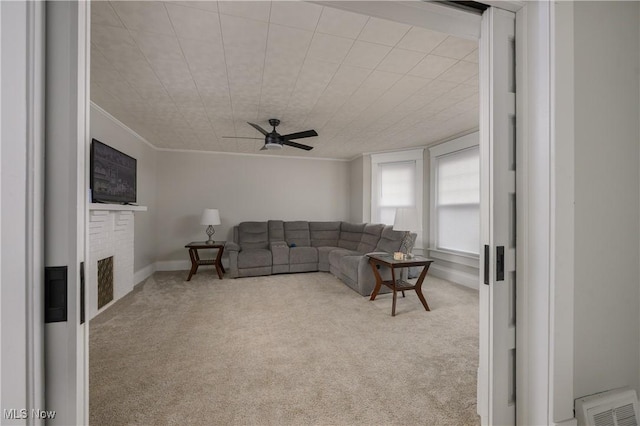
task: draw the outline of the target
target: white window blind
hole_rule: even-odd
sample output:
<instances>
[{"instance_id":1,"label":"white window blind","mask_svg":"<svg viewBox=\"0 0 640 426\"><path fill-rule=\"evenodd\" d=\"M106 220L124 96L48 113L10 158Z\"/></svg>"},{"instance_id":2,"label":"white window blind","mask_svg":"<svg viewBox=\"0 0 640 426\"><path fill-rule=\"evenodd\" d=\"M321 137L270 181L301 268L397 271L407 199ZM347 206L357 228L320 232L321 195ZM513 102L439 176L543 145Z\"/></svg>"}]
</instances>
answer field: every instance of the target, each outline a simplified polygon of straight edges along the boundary
<instances>
[{"instance_id":1,"label":"white window blind","mask_svg":"<svg viewBox=\"0 0 640 426\"><path fill-rule=\"evenodd\" d=\"M369 220L374 223L381 223L393 226L397 208L415 208L417 212L419 223L416 229L412 231L417 233L415 248L419 253L423 250L422 235L423 174L423 168L424 148L392 152L371 154L371 207Z\"/></svg>"},{"instance_id":2,"label":"white window blind","mask_svg":"<svg viewBox=\"0 0 640 426\"><path fill-rule=\"evenodd\" d=\"M479 148L477 146L440 156L435 159L436 175L436 200L435 204L436 216L436 248L441 249L475 254L479 254L479 204L480 198L479 183Z\"/></svg>"},{"instance_id":3,"label":"white window blind","mask_svg":"<svg viewBox=\"0 0 640 426\"><path fill-rule=\"evenodd\" d=\"M403 161L401 162L378 163L378 183L377 218L373 218L375 222L383 223L389 225L393 225L395 217L395 212L398 207L415 207L416 203L416 161Z\"/></svg>"}]
</instances>

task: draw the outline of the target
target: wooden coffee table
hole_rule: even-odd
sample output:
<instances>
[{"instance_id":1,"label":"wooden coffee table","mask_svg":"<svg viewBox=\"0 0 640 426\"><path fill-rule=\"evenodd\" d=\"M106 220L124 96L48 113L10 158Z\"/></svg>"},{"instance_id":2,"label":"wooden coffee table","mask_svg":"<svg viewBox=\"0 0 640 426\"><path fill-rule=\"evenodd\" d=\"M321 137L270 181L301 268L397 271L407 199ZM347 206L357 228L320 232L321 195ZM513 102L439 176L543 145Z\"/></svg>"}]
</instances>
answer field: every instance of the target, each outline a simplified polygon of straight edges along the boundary
<instances>
[{"instance_id":1,"label":"wooden coffee table","mask_svg":"<svg viewBox=\"0 0 640 426\"><path fill-rule=\"evenodd\" d=\"M395 316L397 292L401 291L404 297L404 291L409 290L415 290L417 295L426 311L431 311L422 292L421 288L429 267L433 260L419 256L415 256L411 259L399 260L395 260L391 254L372 254L367 255L376 280L376 285L370 297L370 301L374 301L383 284L393 291L392 316ZM415 285L407 282L401 279L396 279L396 269L412 267L422 265L423 269ZM392 280L383 280L378 270L378 266L384 266L391 269Z\"/></svg>"},{"instance_id":2,"label":"wooden coffee table","mask_svg":"<svg viewBox=\"0 0 640 426\"><path fill-rule=\"evenodd\" d=\"M199 266L207 265L211 265L215 266L219 279L223 279L223 274L226 272L221 262L221 259L226 241L217 241L213 244L208 244L205 242L191 242L184 247L189 249L189 253L192 265L187 280L188 282L197 271ZM202 249L217 249L217 253L215 259L200 259L198 251Z\"/></svg>"}]
</instances>

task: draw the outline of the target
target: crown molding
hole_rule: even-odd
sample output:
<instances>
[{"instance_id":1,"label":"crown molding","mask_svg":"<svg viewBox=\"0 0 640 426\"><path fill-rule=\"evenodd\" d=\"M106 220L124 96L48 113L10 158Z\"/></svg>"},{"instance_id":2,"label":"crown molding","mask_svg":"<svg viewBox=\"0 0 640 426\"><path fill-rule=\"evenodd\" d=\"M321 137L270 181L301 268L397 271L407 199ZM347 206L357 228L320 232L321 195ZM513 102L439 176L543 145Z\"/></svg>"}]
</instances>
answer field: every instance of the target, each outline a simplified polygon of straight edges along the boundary
<instances>
[{"instance_id":1,"label":"crown molding","mask_svg":"<svg viewBox=\"0 0 640 426\"><path fill-rule=\"evenodd\" d=\"M207 154L224 155L237 156L258 157L263 159L266 158L292 159L307 160L329 161L346 162L352 161L349 159L338 158L320 157L287 156L283 155L267 155L251 153L241 153L222 151L214 151L196 150L182 149L156 148L157 151L164 152L187 153Z\"/></svg>"},{"instance_id":2,"label":"crown molding","mask_svg":"<svg viewBox=\"0 0 640 426\"><path fill-rule=\"evenodd\" d=\"M158 148L136 132L116 118L108 112L98 105L92 101L90 101L90 106L98 112L129 133L142 141L154 150L158 150Z\"/></svg>"},{"instance_id":3,"label":"crown molding","mask_svg":"<svg viewBox=\"0 0 640 426\"><path fill-rule=\"evenodd\" d=\"M316 4L379 18L386 19L459 37L474 40L478 40L480 36L480 15L476 13L429 1L372 1L344 0L342 1L311 1Z\"/></svg>"},{"instance_id":4,"label":"crown molding","mask_svg":"<svg viewBox=\"0 0 640 426\"><path fill-rule=\"evenodd\" d=\"M98 112L118 126L143 142L156 151L163 152L195 153L202 154L230 155L241 156L249 156L265 158L275 158L296 159L330 161L349 162L349 159L322 157L284 156L286 155L266 155L247 153L240 153L217 151L194 150L184 149L179 149L159 148L130 128L101 107L92 101L90 103L92 109Z\"/></svg>"}]
</instances>

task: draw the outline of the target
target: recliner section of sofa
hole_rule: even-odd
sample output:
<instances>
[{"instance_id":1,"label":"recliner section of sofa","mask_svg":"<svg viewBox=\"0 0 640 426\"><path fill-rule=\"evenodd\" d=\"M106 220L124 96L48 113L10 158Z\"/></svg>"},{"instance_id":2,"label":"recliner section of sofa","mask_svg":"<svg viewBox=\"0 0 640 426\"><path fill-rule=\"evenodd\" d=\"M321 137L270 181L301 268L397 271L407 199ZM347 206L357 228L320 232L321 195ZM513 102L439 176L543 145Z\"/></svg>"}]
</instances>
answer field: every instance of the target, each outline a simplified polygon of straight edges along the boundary
<instances>
[{"instance_id":1,"label":"recliner section of sofa","mask_svg":"<svg viewBox=\"0 0 640 426\"><path fill-rule=\"evenodd\" d=\"M237 226L237 237L236 242L243 250L238 251L236 256L230 258L230 269L243 271L243 276L253 276L270 275L272 272L272 254L269 246L267 222L243 222Z\"/></svg>"},{"instance_id":2,"label":"recliner section of sofa","mask_svg":"<svg viewBox=\"0 0 640 426\"><path fill-rule=\"evenodd\" d=\"M362 296L369 296L375 285L375 278L367 259L366 253L381 251L391 253L399 250L404 233L381 224L358 224L337 221L329 222L289 221L272 220L265 222L243 222L234 227L233 237L235 242L228 242L225 249L229 256L229 273L232 278L288 273L318 271L330 272ZM384 279L391 279L387 271L381 270Z\"/></svg>"}]
</instances>

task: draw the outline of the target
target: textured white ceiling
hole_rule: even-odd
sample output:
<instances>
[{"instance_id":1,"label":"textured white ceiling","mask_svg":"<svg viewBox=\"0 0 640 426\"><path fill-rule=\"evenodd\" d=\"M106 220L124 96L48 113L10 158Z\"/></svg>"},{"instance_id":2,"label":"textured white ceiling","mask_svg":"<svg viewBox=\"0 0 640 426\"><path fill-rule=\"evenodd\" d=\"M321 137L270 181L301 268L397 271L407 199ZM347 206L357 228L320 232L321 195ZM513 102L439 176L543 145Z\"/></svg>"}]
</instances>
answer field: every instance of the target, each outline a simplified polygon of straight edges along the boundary
<instances>
[{"instance_id":1,"label":"textured white ceiling","mask_svg":"<svg viewBox=\"0 0 640 426\"><path fill-rule=\"evenodd\" d=\"M262 137L246 121L257 123L269 131L268 118L278 118L282 122L278 129L280 135L314 128L321 136L296 140L315 147L309 152L288 147L274 152L280 155L350 158L362 153L426 145L479 127L477 42L391 21L299 1L218 2L94 1L92 5L91 100L159 148L269 154L275 151L259 151L263 144L261 140L225 139L221 136Z\"/></svg>"}]
</instances>

